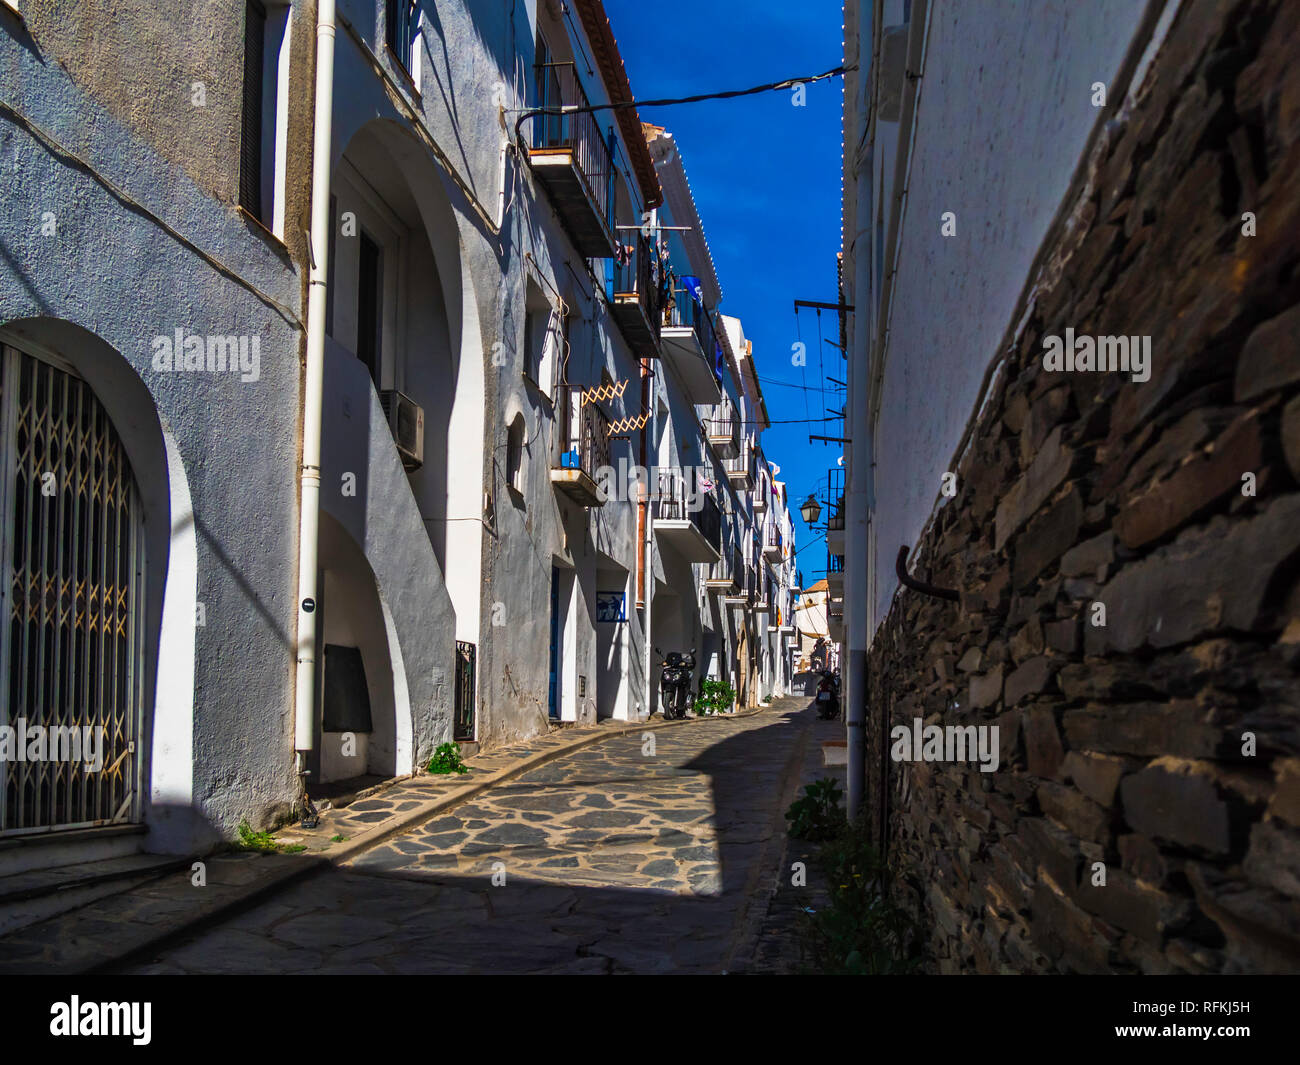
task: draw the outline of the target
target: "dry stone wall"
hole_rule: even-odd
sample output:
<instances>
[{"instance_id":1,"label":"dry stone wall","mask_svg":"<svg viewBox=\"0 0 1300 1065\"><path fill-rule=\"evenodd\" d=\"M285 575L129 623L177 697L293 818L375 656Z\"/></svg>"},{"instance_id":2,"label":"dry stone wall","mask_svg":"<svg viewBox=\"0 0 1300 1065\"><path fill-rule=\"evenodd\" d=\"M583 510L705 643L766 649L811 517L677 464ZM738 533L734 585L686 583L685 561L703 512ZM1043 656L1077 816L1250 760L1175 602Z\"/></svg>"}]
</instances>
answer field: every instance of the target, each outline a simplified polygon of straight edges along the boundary
<instances>
[{"instance_id":1,"label":"dry stone wall","mask_svg":"<svg viewBox=\"0 0 1300 1065\"><path fill-rule=\"evenodd\" d=\"M958 604L901 589L874 641L869 660L868 809L924 928L927 964L940 971L1223 972L1300 970L1300 61L1300 3L1189 0L1176 19L1130 111L1111 120L1094 152L1090 178L1057 246L1050 248L1025 325L999 372L959 467L956 496L943 501L916 556L915 577L962 593ZM969 762L893 760L890 729L916 720L942 725L998 725L1001 759L994 773ZM1151 336L1150 380L1139 383L1123 372L1054 372L1044 367L1044 339L1072 328L1076 336Z\"/></svg>"}]
</instances>

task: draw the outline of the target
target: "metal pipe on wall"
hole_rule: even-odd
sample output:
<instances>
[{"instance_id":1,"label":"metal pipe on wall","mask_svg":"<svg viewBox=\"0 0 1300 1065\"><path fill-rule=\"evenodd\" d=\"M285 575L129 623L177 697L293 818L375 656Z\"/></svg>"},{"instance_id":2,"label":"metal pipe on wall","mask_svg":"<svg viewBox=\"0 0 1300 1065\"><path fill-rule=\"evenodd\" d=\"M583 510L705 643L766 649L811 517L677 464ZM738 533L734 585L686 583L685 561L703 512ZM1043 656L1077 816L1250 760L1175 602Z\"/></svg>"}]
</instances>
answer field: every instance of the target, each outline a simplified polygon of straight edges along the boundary
<instances>
[{"instance_id":1,"label":"metal pipe on wall","mask_svg":"<svg viewBox=\"0 0 1300 1065\"><path fill-rule=\"evenodd\" d=\"M317 623L317 580L320 503L320 470L328 255L329 251L333 80L335 33L335 0L317 0L317 10L311 231L306 358L303 401L299 531L298 612L296 647L295 742L300 771L306 770L306 753L313 749Z\"/></svg>"}]
</instances>

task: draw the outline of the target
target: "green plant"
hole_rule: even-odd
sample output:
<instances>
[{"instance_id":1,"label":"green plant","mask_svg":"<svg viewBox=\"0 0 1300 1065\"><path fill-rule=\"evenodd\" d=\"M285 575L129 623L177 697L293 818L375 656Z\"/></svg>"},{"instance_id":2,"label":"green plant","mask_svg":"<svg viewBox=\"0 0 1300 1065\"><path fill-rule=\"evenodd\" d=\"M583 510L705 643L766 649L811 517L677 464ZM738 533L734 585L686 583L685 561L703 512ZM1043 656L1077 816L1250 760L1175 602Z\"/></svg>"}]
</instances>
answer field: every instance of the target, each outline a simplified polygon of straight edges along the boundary
<instances>
[{"instance_id":1,"label":"green plant","mask_svg":"<svg viewBox=\"0 0 1300 1065\"><path fill-rule=\"evenodd\" d=\"M306 846L301 844L289 845L278 843L272 833L264 831L254 831L245 819L240 822L237 829L240 839L238 846L240 849L256 851L262 853L298 853L306 850Z\"/></svg>"},{"instance_id":2,"label":"green plant","mask_svg":"<svg viewBox=\"0 0 1300 1065\"><path fill-rule=\"evenodd\" d=\"M338 843L346 841L350 838L337 833L335 836L331 837L330 842L333 843Z\"/></svg>"},{"instance_id":3,"label":"green plant","mask_svg":"<svg viewBox=\"0 0 1300 1065\"><path fill-rule=\"evenodd\" d=\"M459 749L456 744L449 742L440 745L435 751L428 765L428 772L432 774L463 774L469 771L461 757Z\"/></svg>"},{"instance_id":4,"label":"green plant","mask_svg":"<svg viewBox=\"0 0 1300 1065\"><path fill-rule=\"evenodd\" d=\"M735 690L725 681L707 679L701 682L700 692L695 698L693 709L697 716L704 716L730 710L734 703L736 696Z\"/></svg>"},{"instance_id":5,"label":"green plant","mask_svg":"<svg viewBox=\"0 0 1300 1065\"><path fill-rule=\"evenodd\" d=\"M820 848L815 860L827 881L829 902L810 915L802 915L800 931L806 967L816 973L839 975L874 975L914 973L919 966L918 929L912 915L895 901L897 877L871 844L868 826L861 819L843 825L840 831Z\"/></svg>"},{"instance_id":6,"label":"green plant","mask_svg":"<svg viewBox=\"0 0 1300 1065\"><path fill-rule=\"evenodd\" d=\"M790 822L789 834L797 838L813 841L829 839L839 832L843 826L845 818L839 804L842 794L839 784L834 778L827 777L805 786L804 796L793 803L785 813L786 820Z\"/></svg>"}]
</instances>

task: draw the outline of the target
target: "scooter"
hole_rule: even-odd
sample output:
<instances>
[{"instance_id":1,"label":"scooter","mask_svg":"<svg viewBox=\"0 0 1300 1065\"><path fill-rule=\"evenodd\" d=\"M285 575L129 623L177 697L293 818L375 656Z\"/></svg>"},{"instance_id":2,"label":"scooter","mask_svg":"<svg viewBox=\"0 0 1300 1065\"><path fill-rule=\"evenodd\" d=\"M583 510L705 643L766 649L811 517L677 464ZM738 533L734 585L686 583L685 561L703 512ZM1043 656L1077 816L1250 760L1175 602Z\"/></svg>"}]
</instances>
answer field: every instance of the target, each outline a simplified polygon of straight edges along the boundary
<instances>
[{"instance_id":1,"label":"scooter","mask_svg":"<svg viewBox=\"0 0 1300 1065\"><path fill-rule=\"evenodd\" d=\"M695 648L686 653L670 652L665 656L657 647L656 652L663 656L660 686L661 690L661 706L665 719L684 719L690 703L690 687L696 663Z\"/></svg>"},{"instance_id":2,"label":"scooter","mask_svg":"<svg viewBox=\"0 0 1300 1065\"><path fill-rule=\"evenodd\" d=\"M827 670L823 674L817 690L816 700L819 719L828 720L838 717L840 712L839 701L839 688L837 679L831 671Z\"/></svg>"}]
</instances>

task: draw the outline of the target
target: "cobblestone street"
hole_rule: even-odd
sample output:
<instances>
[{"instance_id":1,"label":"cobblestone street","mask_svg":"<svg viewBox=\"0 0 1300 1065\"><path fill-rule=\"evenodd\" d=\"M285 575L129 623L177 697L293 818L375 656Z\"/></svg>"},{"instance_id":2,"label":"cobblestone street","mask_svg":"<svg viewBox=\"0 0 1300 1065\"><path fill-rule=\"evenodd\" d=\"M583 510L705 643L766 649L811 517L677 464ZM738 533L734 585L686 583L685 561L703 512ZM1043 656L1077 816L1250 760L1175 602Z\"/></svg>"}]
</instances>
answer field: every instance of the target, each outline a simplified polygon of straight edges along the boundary
<instances>
[{"instance_id":1,"label":"cobblestone street","mask_svg":"<svg viewBox=\"0 0 1300 1065\"><path fill-rule=\"evenodd\" d=\"M805 697L779 700L758 715L634 731L561 756L305 881L130 970L149 973L708 972L746 969L785 847L783 813L819 729Z\"/></svg>"}]
</instances>

